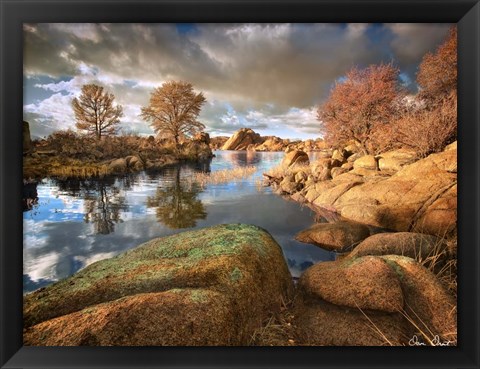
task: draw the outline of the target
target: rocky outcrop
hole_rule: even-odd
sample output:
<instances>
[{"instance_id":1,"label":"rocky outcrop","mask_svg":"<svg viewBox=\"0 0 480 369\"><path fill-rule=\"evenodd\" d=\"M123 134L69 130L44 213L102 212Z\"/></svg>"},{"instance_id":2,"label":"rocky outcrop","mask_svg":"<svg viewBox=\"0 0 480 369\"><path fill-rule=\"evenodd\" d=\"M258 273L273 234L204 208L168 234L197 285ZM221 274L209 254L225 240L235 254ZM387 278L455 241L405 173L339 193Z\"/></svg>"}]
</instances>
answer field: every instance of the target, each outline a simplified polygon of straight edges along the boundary
<instances>
[{"instance_id":1,"label":"rocky outcrop","mask_svg":"<svg viewBox=\"0 0 480 369\"><path fill-rule=\"evenodd\" d=\"M212 137L210 145L212 149L231 150L242 150L267 152L276 151L283 151L287 152L294 151L306 151L304 152L317 151L326 149L326 145L323 139L315 139L317 140L308 139L304 141L292 141L275 136L261 136L249 128L242 128L236 132L229 138L224 136Z\"/></svg>"},{"instance_id":2,"label":"rocky outcrop","mask_svg":"<svg viewBox=\"0 0 480 369\"><path fill-rule=\"evenodd\" d=\"M288 152L283 159L281 165L282 168L286 169L297 166L302 166L309 165L309 159L308 154L304 153L306 152L301 151L293 150L295 151Z\"/></svg>"},{"instance_id":3,"label":"rocky outcrop","mask_svg":"<svg viewBox=\"0 0 480 369\"><path fill-rule=\"evenodd\" d=\"M140 171L144 169L144 165L143 162L140 157L136 155L131 155L133 156L128 156L125 158L127 166L130 170L135 171Z\"/></svg>"},{"instance_id":4,"label":"rocky outcrop","mask_svg":"<svg viewBox=\"0 0 480 369\"><path fill-rule=\"evenodd\" d=\"M246 128L242 128L229 138L222 147L222 150L247 150L248 146L254 144L259 144L263 141L259 134L254 132L252 129Z\"/></svg>"},{"instance_id":5,"label":"rocky outcrop","mask_svg":"<svg viewBox=\"0 0 480 369\"><path fill-rule=\"evenodd\" d=\"M388 345L408 345L409 340L416 334L422 342L434 339L437 334L441 341L456 339L456 319L455 300L432 273L410 258L392 255L383 257L367 256L339 261L318 263L308 269L299 279L297 297L294 303L294 313L299 343L309 345L363 345L367 346Z\"/></svg>"},{"instance_id":6,"label":"rocky outcrop","mask_svg":"<svg viewBox=\"0 0 480 369\"><path fill-rule=\"evenodd\" d=\"M435 154L405 167L394 175L381 180L366 182L362 185L353 187L337 199L334 204L343 216L353 220L398 231L408 231L415 228L417 223L433 204L427 205L434 199L438 199L456 185L456 149ZM445 233L444 224L430 225L428 233L437 234Z\"/></svg>"},{"instance_id":7,"label":"rocky outcrop","mask_svg":"<svg viewBox=\"0 0 480 369\"><path fill-rule=\"evenodd\" d=\"M175 164L179 163L177 159L171 155L165 155L158 159L148 159L146 160L145 169L150 170L158 170L163 168L166 166Z\"/></svg>"},{"instance_id":8,"label":"rocky outcrop","mask_svg":"<svg viewBox=\"0 0 480 369\"><path fill-rule=\"evenodd\" d=\"M33 149L29 126L29 122L23 121L22 135L23 139L23 153L25 154L30 153Z\"/></svg>"},{"instance_id":9,"label":"rocky outcrop","mask_svg":"<svg viewBox=\"0 0 480 369\"><path fill-rule=\"evenodd\" d=\"M393 173L397 172L402 169L405 165L409 165L417 160L417 154L415 151L406 149L400 149L380 154L382 155L377 156L379 170L383 172Z\"/></svg>"},{"instance_id":10,"label":"rocky outcrop","mask_svg":"<svg viewBox=\"0 0 480 369\"><path fill-rule=\"evenodd\" d=\"M378 168L378 164L376 158L372 155L364 155L359 158L353 162L353 168L356 169L360 168L372 170L377 170Z\"/></svg>"},{"instance_id":11,"label":"rocky outcrop","mask_svg":"<svg viewBox=\"0 0 480 369\"><path fill-rule=\"evenodd\" d=\"M271 137L266 137L264 142L257 146L255 148L256 151L283 151L285 148L288 142L287 141L275 136L269 136Z\"/></svg>"},{"instance_id":12,"label":"rocky outcrop","mask_svg":"<svg viewBox=\"0 0 480 369\"><path fill-rule=\"evenodd\" d=\"M212 150L220 150L227 141L230 138L226 136L217 136L215 137L211 137L210 140L210 146Z\"/></svg>"},{"instance_id":13,"label":"rocky outcrop","mask_svg":"<svg viewBox=\"0 0 480 369\"><path fill-rule=\"evenodd\" d=\"M457 219L457 184L455 184L450 187L448 185L446 191L440 191L438 198L432 197L418 212L414 222L413 231L440 235L449 234L455 230Z\"/></svg>"},{"instance_id":14,"label":"rocky outcrop","mask_svg":"<svg viewBox=\"0 0 480 369\"><path fill-rule=\"evenodd\" d=\"M369 228L367 226L357 223L346 221L338 221L333 223L324 223L316 224L307 229L300 232L295 236L295 239L304 243L310 243L325 249L340 252L349 251L361 241L368 237L370 234Z\"/></svg>"},{"instance_id":15,"label":"rocky outcrop","mask_svg":"<svg viewBox=\"0 0 480 369\"><path fill-rule=\"evenodd\" d=\"M382 162L382 157L363 156L352 162L347 161L356 154L347 157L341 152L337 152L337 159L323 157L312 162L307 173L308 180L298 186L299 195L292 193L296 198L303 199L315 205L336 211L344 218L369 225L400 232L419 232L443 236L450 234L456 229L457 209L457 150L453 144L448 149L411 163L413 152L399 150L384 155L390 162ZM286 154L284 162L288 162L299 153L292 151ZM282 181L283 175L278 178L270 178L269 182L274 186ZM296 188L292 183L290 189ZM344 162L338 161L343 157Z\"/></svg>"},{"instance_id":16,"label":"rocky outcrop","mask_svg":"<svg viewBox=\"0 0 480 369\"><path fill-rule=\"evenodd\" d=\"M126 172L127 170L127 160L124 158L120 158L114 160L109 163L108 168L109 172L113 174L122 174Z\"/></svg>"},{"instance_id":17,"label":"rocky outcrop","mask_svg":"<svg viewBox=\"0 0 480 369\"><path fill-rule=\"evenodd\" d=\"M290 275L279 246L267 232L255 226L232 224L212 227L152 240L116 257L94 263L71 277L25 296L24 301L24 345L121 345L136 346L155 345L247 345L254 331L267 317L279 310L281 301L291 295L293 286Z\"/></svg>"}]
</instances>

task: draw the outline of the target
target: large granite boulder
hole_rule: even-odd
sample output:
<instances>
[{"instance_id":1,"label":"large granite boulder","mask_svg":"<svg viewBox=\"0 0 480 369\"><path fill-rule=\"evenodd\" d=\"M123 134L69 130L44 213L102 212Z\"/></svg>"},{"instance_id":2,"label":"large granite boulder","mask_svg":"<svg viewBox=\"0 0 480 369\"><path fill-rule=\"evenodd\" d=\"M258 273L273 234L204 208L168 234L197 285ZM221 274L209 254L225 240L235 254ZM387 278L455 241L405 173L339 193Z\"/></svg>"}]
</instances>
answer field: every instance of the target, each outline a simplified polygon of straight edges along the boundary
<instances>
[{"instance_id":1,"label":"large granite boulder","mask_svg":"<svg viewBox=\"0 0 480 369\"><path fill-rule=\"evenodd\" d=\"M222 147L222 150L247 150L248 146L254 144L258 144L262 142L262 139L259 134L254 132L252 129L246 128L242 128L236 132L228 139Z\"/></svg>"},{"instance_id":2,"label":"large granite boulder","mask_svg":"<svg viewBox=\"0 0 480 369\"><path fill-rule=\"evenodd\" d=\"M415 334L424 341L432 340L440 338L441 342L451 341L452 345L456 342L457 334L457 303L455 298L445 287L434 274L414 260L408 257L393 255L390 255L381 257L390 264L397 274L402 286L402 290L404 295L405 305L404 314L411 326L412 333L409 335Z\"/></svg>"},{"instance_id":3,"label":"large granite boulder","mask_svg":"<svg viewBox=\"0 0 480 369\"><path fill-rule=\"evenodd\" d=\"M361 169L377 170L378 168L378 163L376 159L373 155L365 155L360 157L353 162L353 167L354 169L363 168Z\"/></svg>"},{"instance_id":4,"label":"large granite boulder","mask_svg":"<svg viewBox=\"0 0 480 369\"><path fill-rule=\"evenodd\" d=\"M128 156L125 158L127 165L128 168L133 171L140 171L144 169L144 165L143 162L140 157L136 155L131 155L133 156Z\"/></svg>"},{"instance_id":5,"label":"large granite boulder","mask_svg":"<svg viewBox=\"0 0 480 369\"><path fill-rule=\"evenodd\" d=\"M306 345L357 345L372 346L391 345L406 346L416 335L419 341L429 345L435 340L455 344L457 333L455 299L433 274L413 259L401 256L391 255L382 257L368 256L316 264L305 271L298 282L297 296L294 302L294 312L298 343Z\"/></svg>"},{"instance_id":6,"label":"large granite boulder","mask_svg":"<svg viewBox=\"0 0 480 369\"><path fill-rule=\"evenodd\" d=\"M445 224L449 224L450 229L455 227L456 204L455 195L456 187L457 151L453 149L435 154L404 167L395 174L387 178L378 177L373 180L367 180L364 184L355 186L346 191L338 197L330 199L332 205L345 217L360 222L399 231L408 231L419 228L421 223L427 233L438 234L446 234ZM335 181L342 177L351 174L347 173L335 177ZM437 220L441 218L441 223Z\"/></svg>"},{"instance_id":7,"label":"large granite boulder","mask_svg":"<svg viewBox=\"0 0 480 369\"><path fill-rule=\"evenodd\" d=\"M301 277L297 286L297 296L294 302L294 312L298 343L307 345L362 346L400 345L408 339L408 325L400 313L404 305L404 299L400 283L395 273L384 260L374 257L365 257L351 262L339 261L318 263L306 270Z\"/></svg>"},{"instance_id":8,"label":"large granite boulder","mask_svg":"<svg viewBox=\"0 0 480 369\"><path fill-rule=\"evenodd\" d=\"M109 163L108 168L109 172L115 174L122 174L126 172L127 170L127 162L125 158L121 158L113 160Z\"/></svg>"},{"instance_id":9,"label":"large granite boulder","mask_svg":"<svg viewBox=\"0 0 480 369\"><path fill-rule=\"evenodd\" d=\"M272 137L267 137L264 142L256 147L255 148L256 151L283 151L285 147L285 145L284 140L280 138L275 136L270 136Z\"/></svg>"},{"instance_id":10,"label":"large granite boulder","mask_svg":"<svg viewBox=\"0 0 480 369\"><path fill-rule=\"evenodd\" d=\"M406 165L410 164L416 161L417 157L417 153L415 151L406 149L400 149L383 153L377 157L379 170L383 172L392 173L398 172L400 170Z\"/></svg>"},{"instance_id":11,"label":"large granite boulder","mask_svg":"<svg viewBox=\"0 0 480 369\"><path fill-rule=\"evenodd\" d=\"M94 263L69 278L24 296L24 345L141 345L246 345L254 332L268 316L279 310L282 299L289 298L293 288L292 281L280 247L267 232L257 227L243 224L229 224L186 232L167 237L155 239L113 258Z\"/></svg>"},{"instance_id":12,"label":"large granite boulder","mask_svg":"<svg viewBox=\"0 0 480 369\"><path fill-rule=\"evenodd\" d=\"M211 137L210 140L210 146L212 150L218 150L222 148L224 144L228 141L229 137L225 136L217 136L215 137Z\"/></svg>"},{"instance_id":13,"label":"large granite boulder","mask_svg":"<svg viewBox=\"0 0 480 369\"><path fill-rule=\"evenodd\" d=\"M456 229L457 223L457 184L455 183L446 189L446 191L440 192L438 198L432 197L422 208L415 219L413 230L419 232L434 234L443 237L452 233Z\"/></svg>"},{"instance_id":14,"label":"large granite boulder","mask_svg":"<svg viewBox=\"0 0 480 369\"><path fill-rule=\"evenodd\" d=\"M283 159L281 164L282 168L287 169L291 167L300 166L305 166L309 165L309 159L308 154L303 151L298 150L294 150L285 154L285 156Z\"/></svg>"},{"instance_id":15,"label":"large granite boulder","mask_svg":"<svg viewBox=\"0 0 480 369\"><path fill-rule=\"evenodd\" d=\"M397 312L403 309L404 303L401 285L396 274L383 259L370 256L366 256L347 262L341 262L333 261L317 263L305 271L299 281L299 287L305 292L337 305L347 306L352 308L369 309L391 312Z\"/></svg>"},{"instance_id":16,"label":"large granite boulder","mask_svg":"<svg viewBox=\"0 0 480 369\"><path fill-rule=\"evenodd\" d=\"M350 250L360 242L369 236L370 232L368 227L362 224L348 221L338 221L333 223L322 223L316 224L307 229L300 232L295 236L295 239L301 242L314 244L315 245L328 250L342 252Z\"/></svg>"},{"instance_id":17,"label":"large granite boulder","mask_svg":"<svg viewBox=\"0 0 480 369\"><path fill-rule=\"evenodd\" d=\"M430 257L439 257L446 256L446 252L447 246L446 242L442 239L432 235L420 233L406 232L397 232L393 233L379 233L371 236L362 241L347 257L353 258L368 255L401 255L420 260L425 260Z\"/></svg>"}]
</instances>

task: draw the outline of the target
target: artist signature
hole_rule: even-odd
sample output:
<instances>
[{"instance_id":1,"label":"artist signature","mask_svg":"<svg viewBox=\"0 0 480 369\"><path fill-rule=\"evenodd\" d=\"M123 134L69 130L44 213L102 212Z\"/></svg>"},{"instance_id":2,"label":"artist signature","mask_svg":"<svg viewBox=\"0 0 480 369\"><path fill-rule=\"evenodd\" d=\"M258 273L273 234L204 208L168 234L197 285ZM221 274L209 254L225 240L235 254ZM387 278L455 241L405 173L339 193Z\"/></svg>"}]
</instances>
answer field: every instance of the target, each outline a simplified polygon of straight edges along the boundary
<instances>
[{"instance_id":1,"label":"artist signature","mask_svg":"<svg viewBox=\"0 0 480 369\"><path fill-rule=\"evenodd\" d=\"M446 341L441 341L439 336L435 335L431 341L430 340L429 345L434 346L449 346L455 342L453 342L448 340ZM418 339L417 335L414 335L408 342L410 346L427 346L427 343L424 342Z\"/></svg>"}]
</instances>

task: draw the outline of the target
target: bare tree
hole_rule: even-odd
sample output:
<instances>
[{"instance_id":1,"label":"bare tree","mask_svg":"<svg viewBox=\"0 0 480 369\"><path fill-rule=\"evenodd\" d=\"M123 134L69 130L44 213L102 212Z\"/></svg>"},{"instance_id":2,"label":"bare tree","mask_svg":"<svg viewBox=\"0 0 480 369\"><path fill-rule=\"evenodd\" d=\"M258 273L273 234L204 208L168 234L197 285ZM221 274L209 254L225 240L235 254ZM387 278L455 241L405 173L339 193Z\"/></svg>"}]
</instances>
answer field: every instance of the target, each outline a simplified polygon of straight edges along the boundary
<instances>
[{"instance_id":1,"label":"bare tree","mask_svg":"<svg viewBox=\"0 0 480 369\"><path fill-rule=\"evenodd\" d=\"M396 105L404 94L398 82L399 71L391 64L381 64L379 65L372 65L362 70L354 68L347 73L344 79L335 83L330 95L325 103L319 107L317 117L322 122L326 141L335 146L344 145L352 141L358 144L362 151L369 154L377 152L381 145L379 138L383 136L380 132L390 121L397 111Z\"/></svg>"},{"instance_id":2,"label":"bare tree","mask_svg":"<svg viewBox=\"0 0 480 369\"><path fill-rule=\"evenodd\" d=\"M202 106L206 100L202 92L198 93L194 92L192 84L184 82L171 81L165 83L160 87L155 89L151 94L149 105L142 108L141 116L145 121L149 121L155 132L159 135L166 138L173 138L178 146L179 139L187 136L191 136L198 132L203 130L205 126L197 120L199 114Z\"/></svg>"},{"instance_id":3,"label":"bare tree","mask_svg":"<svg viewBox=\"0 0 480 369\"><path fill-rule=\"evenodd\" d=\"M123 115L123 109L121 105L114 105L115 96L105 91L103 87L93 84L87 84L82 87L80 98L74 98L72 102L72 106L74 110L77 128L84 131L88 134L92 135L99 139L103 136L109 135L113 135L117 132L120 119Z\"/></svg>"}]
</instances>

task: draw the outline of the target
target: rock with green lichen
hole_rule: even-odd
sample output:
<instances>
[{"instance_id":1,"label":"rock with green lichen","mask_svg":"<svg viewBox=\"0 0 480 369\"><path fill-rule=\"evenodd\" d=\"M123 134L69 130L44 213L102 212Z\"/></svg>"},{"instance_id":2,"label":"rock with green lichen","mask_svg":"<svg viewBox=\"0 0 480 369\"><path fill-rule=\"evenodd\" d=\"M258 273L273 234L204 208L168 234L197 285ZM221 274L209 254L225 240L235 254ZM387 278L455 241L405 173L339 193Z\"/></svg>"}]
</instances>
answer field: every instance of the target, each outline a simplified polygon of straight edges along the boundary
<instances>
[{"instance_id":1,"label":"rock with green lichen","mask_svg":"<svg viewBox=\"0 0 480 369\"><path fill-rule=\"evenodd\" d=\"M266 231L254 226L242 224L229 224L181 233L171 236L152 240L113 258L94 263L69 278L24 296L24 345L247 345L253 333L267 317L280 309L282 299L290 297L293 289L291 278L280 247Z\"/></svg>"}]
</instances>

